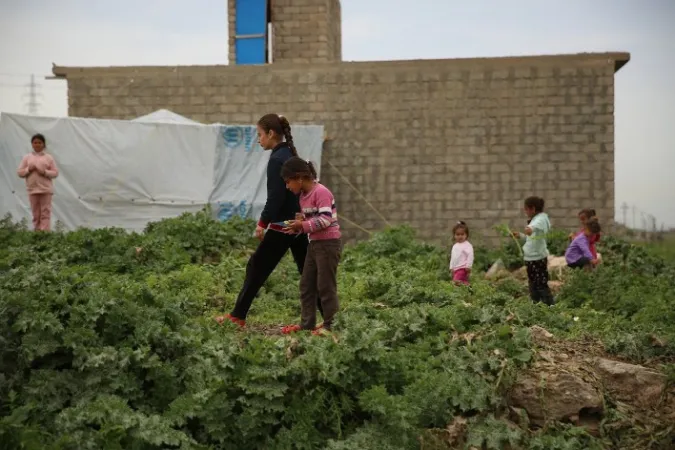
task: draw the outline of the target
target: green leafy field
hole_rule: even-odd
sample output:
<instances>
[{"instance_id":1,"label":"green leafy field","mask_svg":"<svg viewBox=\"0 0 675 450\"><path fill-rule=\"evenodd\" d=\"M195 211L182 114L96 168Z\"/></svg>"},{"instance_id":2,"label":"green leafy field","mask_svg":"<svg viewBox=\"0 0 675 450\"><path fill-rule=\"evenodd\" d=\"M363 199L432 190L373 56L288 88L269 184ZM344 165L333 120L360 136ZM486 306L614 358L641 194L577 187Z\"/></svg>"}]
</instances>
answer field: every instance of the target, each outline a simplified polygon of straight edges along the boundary
<instances>
[{"instance_id":1,"label":"green leafy field","mask_svg":"<svg viewBox=\"0 0 675 450\"><path fill-rule=\"evenodd\" d=\"M447 250L417 242L408 227L390 229L357 246L346 248L339 276L341 310L333 336L279 335L279 326L299 320L298 276L290 257L277 269L253 306L246 331L214 322L213 315L229 311L242 282L247 258L256 246L251 237L252 223L244 221L214 222L206 212L150 224L144 234L130 234L117 229L81 230L69 233L31 233L7 219L0 224L0 449L52 449L419 449L453 448L446 426L458 418L467 423L460 448L519 449L672 448L674 436L671 423L635 423L610 398L599 434L594 436L571 424L551 423L537 430L515 425L507 417L506 395L515 378L530 365L537 351L528 327L537 324L569 342L596 342L618 358L655 367L675 377L675 266L641 248L607 237L600 248L605 261L595 273L569 274L553 308L530 303L525 285L512 277L489 283L476 274L499 256L513 269L519 265L512 242L497 250L478 249L472 290L451 285L447 272ZM552 248L562 251L567 233L559 232L561 245L553 238Z\"/></svg>"}]
</instances>

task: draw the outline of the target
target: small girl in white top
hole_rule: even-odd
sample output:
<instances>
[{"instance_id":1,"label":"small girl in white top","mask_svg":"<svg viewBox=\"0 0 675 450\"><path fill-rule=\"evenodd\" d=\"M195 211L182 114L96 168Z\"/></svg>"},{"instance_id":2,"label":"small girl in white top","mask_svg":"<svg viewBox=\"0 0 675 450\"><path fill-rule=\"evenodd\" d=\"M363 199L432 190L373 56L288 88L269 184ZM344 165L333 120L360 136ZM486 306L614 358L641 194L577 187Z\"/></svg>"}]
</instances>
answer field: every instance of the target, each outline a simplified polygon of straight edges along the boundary
<instances>
[{"instance_id":1,"label":"small girl in white top","mask_svg":"<svg viewBox=\"0 0 675 450\"><path fill-rule=\"evenodd\" d=\"M465 222L459 221L453 228L453 232L455 243L452 248L450 264L449 268L451 272L453 281L458 285L469 285L469 280L474 257L474 253L472 245L468 240L469 234L469 229Z\"/></svg>"}]
</instances>

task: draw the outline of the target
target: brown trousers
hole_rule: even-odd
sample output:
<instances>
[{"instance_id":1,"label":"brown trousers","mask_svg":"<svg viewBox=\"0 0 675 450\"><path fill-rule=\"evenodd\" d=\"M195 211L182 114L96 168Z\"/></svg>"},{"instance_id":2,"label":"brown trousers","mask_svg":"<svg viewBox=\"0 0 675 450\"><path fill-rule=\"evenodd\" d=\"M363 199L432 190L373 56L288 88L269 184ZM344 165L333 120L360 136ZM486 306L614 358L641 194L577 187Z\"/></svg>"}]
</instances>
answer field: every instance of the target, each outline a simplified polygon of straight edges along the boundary
<instances>
[{"instance_id":1,"label":"brown trousers","mask_svg":"<svg viewBox=\"0 0 675 450\"><path fill-rule=\"evenodd\" d=\"M53 195L50 193L44 193L40 194L29 194L29 198L32 212L34 230L49 231L51 226L52 199Z\"/></svg>"},{"instance_id":2,"label":"brown trousers","mask_svg":"<svg viewBox=\"0 0 675 450\"><path fill-rule=\"evenodd\" d=\"M316 304L317 294L320 299L323 312L324 328L330 330L332 325L333 318L339 309L339 303L337 291L337 269L341 258L342 244L340 239L332 239L328 240L317 240L309 242L300 284L301 304L301 329L313 329L316 325Z\"/></svg>"}]
</instances>

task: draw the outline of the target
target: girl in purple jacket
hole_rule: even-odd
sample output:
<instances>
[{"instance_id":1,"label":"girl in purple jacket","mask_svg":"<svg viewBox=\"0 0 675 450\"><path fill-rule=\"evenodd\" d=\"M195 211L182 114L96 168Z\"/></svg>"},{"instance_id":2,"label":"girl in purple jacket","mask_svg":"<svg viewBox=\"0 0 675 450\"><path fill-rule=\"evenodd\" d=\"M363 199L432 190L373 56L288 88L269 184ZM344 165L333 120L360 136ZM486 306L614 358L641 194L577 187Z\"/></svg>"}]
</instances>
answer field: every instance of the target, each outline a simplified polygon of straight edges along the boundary
<instances>
[{"instance_id":1,"label":"girl in purple jacket","mask_svg":"<svg viewBox=\"0 0 675 450\"><path fill-rule=\"evenodd\" d=\"M586 223L583 233L579 233L572 241L565 252L566 261L569 267L574 268L583 268L590 269L598 264L598 259L593 254L591 247L595 237L601 230L597 217L591 217Z\"/></svg>"}]
</instances>

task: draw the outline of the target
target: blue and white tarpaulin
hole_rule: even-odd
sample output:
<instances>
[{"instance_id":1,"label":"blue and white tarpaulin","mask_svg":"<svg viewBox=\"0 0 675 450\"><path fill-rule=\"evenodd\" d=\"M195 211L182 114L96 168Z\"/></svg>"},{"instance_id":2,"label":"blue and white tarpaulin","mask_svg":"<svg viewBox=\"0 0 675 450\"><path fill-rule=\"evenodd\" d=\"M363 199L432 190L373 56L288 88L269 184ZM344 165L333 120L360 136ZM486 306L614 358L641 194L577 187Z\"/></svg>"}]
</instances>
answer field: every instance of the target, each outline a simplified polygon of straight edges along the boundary
<instances>
[{"instance_id":1,"label":"blue and white tarpaulin","mask_svg":"<svg viewBox=\"0 0 675 450\"><path fill-rule=\"evenodd\" d=\"M266 201L266 168L270 153L258 146L255 126L213 124L207 125L191 123L187 118L183 124L173 115L170 120L164 121L156 117L131 121L73 118L50 118L2 113L0 117L0 217L10 212L15 220L32 218L24 181L17 176L16 171L23 155L31 151L30 138L35 132L44 134L47 141L47 151L53 155L61 173L54 182L53 221L61 221L66 229L116 227L137 231L143 230L148 222L177 216L184 212L196 212L209 203L218 217L225 220L235 215L258 218ZM301 157L312 160L320 169L324 126L312 125L297 125L292 127L295 144Z\"/></svg>"}]
</instances>

